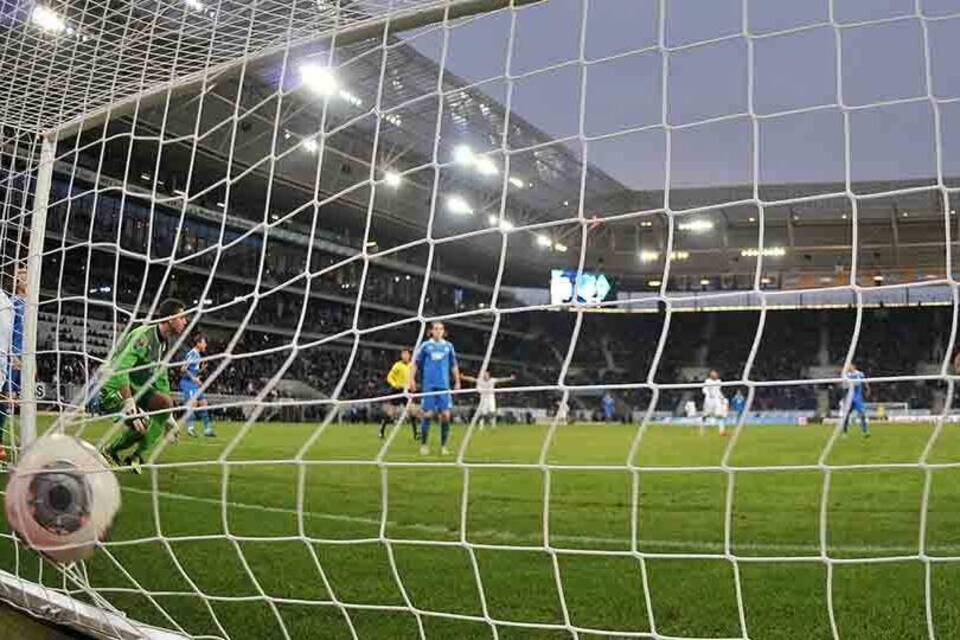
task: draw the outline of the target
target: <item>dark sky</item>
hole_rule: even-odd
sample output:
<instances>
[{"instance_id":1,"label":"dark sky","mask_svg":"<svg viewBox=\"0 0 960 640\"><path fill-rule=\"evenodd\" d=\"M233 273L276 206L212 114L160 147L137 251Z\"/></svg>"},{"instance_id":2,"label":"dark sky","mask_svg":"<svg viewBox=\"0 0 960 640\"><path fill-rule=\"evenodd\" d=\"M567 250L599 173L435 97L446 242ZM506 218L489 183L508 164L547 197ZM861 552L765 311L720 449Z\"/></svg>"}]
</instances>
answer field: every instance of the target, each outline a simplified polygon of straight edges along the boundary
<instances>
[{"instance_id":1,"label":"dark sky","mask_svg":"<svg viewBox=\"0 0 960 640\"><path fill-rule=\"evenodd\" d=\"M960 0L921 0L928 30L932 82L927 87L921 19L885 20L914 14L914 0L833 0L835 22L830 25L827 0L753 0L746 20L754 45L754 112L759 119L759 169L761 182L835 181L844 179L844 119L838 103L838 30L842 100L849 107L874 106L850 111L850 171L852 180L931 177L937 174L934 109L930 100L880 106L875 103L928 96L947 101L960 99L960 18L938 19L960 13ZM752 181L753 120L749 117L747 39L741 35L744 21L741 0L668 0L664 40L669 48L722 39L669 53L667 122L677 128L672 133L671 185L675 187L748 183ZM609 60L604 58L656 46L659 26L658 2L651 0L590 0L586 14L587 86L583 125L586 138L619 134L587 142L589 160L632 188L658 188L665 183L665 132L661 126L663 53L655 49ZM504 77L508 62L513 75L542 71L515 81L511 109L554 137L576 136L580 127L580 65L551 68L579 57L583 0L555 0L519 10L513 47L509 46L511 11L482 16L450 31L447 67L472 82L490 80L482 88L501 103L506 93ZM941 114L943 175L960 175L960 102L941 102ZM439 61L441 29L433 28L409 37L420 51ZM709 124L701 121L736 114L743 116ZM651 129L630 134L624 130L653 125Z\"/></svg>"}]
</instances>

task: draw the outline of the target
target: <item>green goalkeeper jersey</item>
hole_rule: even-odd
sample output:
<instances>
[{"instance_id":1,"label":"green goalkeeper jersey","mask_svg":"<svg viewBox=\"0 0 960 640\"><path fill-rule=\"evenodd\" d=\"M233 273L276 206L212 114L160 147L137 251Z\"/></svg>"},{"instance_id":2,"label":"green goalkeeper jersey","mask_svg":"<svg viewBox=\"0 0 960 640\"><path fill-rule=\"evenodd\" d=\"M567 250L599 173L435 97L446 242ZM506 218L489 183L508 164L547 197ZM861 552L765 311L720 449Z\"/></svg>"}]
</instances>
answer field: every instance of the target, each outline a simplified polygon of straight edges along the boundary
<instances>
[{"instance_id":1,"label":"green goalkeeper jersey","mask_svg":"<svg viewBox=\"0 0 960 640\"><path fill-rule=\"evenodd\" d=\"M171 388L166 367L156 372L158 364L164 356L167 346L156 324L149 324L133 329L124 340L109 365L109 377L102 387L103 392L118 392L123 386L130 385L133 391L140 389L156 374L149 388L158 392L169 393Z\"/></svg>"}]
</instances>

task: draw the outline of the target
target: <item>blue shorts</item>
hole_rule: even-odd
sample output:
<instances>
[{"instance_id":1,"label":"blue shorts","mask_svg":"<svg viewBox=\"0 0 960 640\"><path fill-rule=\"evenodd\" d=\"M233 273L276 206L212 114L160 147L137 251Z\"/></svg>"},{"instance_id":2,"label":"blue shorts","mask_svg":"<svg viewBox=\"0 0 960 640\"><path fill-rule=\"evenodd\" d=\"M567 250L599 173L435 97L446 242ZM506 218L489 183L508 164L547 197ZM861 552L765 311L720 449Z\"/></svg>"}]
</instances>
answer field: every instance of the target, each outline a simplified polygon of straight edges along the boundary
<instances>
[{"instance_id":1,"label":"blue shorts","mask_svg":"<svg viewBox=\"0 0 960 640\"><path fill-rule=\"evenodd\" d=\"M855 411L865 415L866 413L866 407L864 401L861 399L853 399L850 404L849 411Z\"/></svg>"},{"instance_id":2,"label":"blue shorts","mask_svg":"<svg viewBox=\"0 0 960 640\"><path fill-rule=\"evenodd\" d=\"M21 370L10 368L7 373L8 373L6 380L3 386L3 391L8 394L15 394L19 395L21 388Z\"/></svg>"},{"instance_id":3,"label":"blue shorts","mask_svg":"<svg viewBox=\"0 0 960 640\"><path fill-rule=\"evenodd\" d=\"M447 391L447 393L439 393L435 395L424 396L421 400L422 410L426 412L437 412L450 411L452 408L452 396L449 392L449 389L423 389L424 393L440 391Z\"/></svg>"},{"instance_id":4,"label":"blue shorts","mask_svg":"<svg viewBox=\"0 0 960 640\"><path fill-rule=\"evenodd\" d=\"M180 389L184 397L183 399L185 404L191 400L198 402L205 400L205 394L201 392L200 387L193 385L187 385L181 384Z\"/></svg>"}]
</instances>

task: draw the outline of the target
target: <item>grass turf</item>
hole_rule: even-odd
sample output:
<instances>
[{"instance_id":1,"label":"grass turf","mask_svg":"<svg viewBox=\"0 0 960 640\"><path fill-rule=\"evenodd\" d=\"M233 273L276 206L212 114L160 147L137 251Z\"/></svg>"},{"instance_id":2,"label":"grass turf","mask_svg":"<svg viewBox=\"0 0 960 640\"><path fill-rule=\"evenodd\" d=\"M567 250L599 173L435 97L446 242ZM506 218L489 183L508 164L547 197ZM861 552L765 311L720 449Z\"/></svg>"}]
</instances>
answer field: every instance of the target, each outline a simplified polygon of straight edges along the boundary
<instances>
[{"instance_id":1,"label":"grass turf","mask_svg":"<svg viewBox=\"0 0 960 640\"><path fill-rule=\"evenodd\" d=\"M937 638L960 637L960 564L941 559L960 555L960 468L931 468L925 541L929 564L919 558L925 471L916 465L935 432L931 424L877 424L869 441L854 433L836 441L825 461L831 469L825 540L832 567L818 559L824 470L815 467L831 436L828 426L747 427L735 441L691 428L659 426L645 430L636 453L637 475L623 468L638 432L635 426L577 425L559 428L545 448L549 471L537 466L549 431L543 427L514 426L474 433L464 453L465 462L518 464L454 467L451 458L420 457L406 427L396 434L382 457L390 466L372 465L382 445L375 425L329 426L306 448L303 465L290 463L316 432L316 425L257 424L237 441L240 425L219 423L217 440L187 439L163 453L160 466L140 477L123 472L124 502L107 547L86 564L91 585L131 617L202 637L281 638L280 620L292 638L350 638L408 638L460 638L492 638L492 623L501 639L574 637L599 638L598 632L656 632L667 636L742 637L741 616L750 638L832 638L827 591L831 590L835 625L840 638L928 638L925 587L929 580L931 621ZM64 583L56 572L7 538L0 540L0 568L58 587ZM949 424L931 444L929 463L960 461L960 428ZM95 441L107 426L94 423L82 435ZM465 431L457 426L450 445L456 450ZM217 461L229 443L236 444L222 463ZM895 465L884 469L862 468L875 462ZM719 468L726 454L732 472Z\"/></svg>"}]
</instances>

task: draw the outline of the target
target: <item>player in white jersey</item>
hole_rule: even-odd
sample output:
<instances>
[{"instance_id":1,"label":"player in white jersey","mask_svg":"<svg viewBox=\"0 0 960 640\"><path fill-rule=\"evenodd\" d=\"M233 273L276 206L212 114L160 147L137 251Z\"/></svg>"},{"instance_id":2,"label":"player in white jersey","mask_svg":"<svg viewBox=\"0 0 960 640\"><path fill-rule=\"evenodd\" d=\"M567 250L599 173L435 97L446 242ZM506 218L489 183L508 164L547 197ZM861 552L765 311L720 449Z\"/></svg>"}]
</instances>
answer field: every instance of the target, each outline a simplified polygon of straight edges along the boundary
<instances>
[{"instance_id":1,"label":"player in white jersey","mask_svg":"<svg viewBox=\"0 0 960 640\"><path fill-rule=\"evenodd\" d=\"M711 426L714 424L719 424L719 431L720 435L726 435L725 428L726 406L725 399L722 392L721 381L719 374L716 370L710 370L708 375L703 384L702 391L704 398L703 407L704 421Z\"/></svg>"},{"instance_id":2,"label":"player in white jersey","mask_svg":"<svg viewBox=\"0 0 960 640\"><path fill-rule=\"evenodd\" d=\"M569 406L566 400L562 399L558 402L557 407L556 420L558 424L562 425L566 425L568 422Z\"/></svg>"},{"instance_id":3,"label":"player in white jersey","mask_svg":"<svg viewBox=\"0 0 960 640\"><path fill-rule=\"evenodd\" d=\"M484 370L479 377L474 377L462 374L460 379L474 383L479 395L479 401L477 412L480 418L481 429L488 424L492 427L496 426L497 409L495 388L497 384L517 379L515 375L501 378L495 378L490 376L489 371Z\"/></svg>"}]
</instances>

